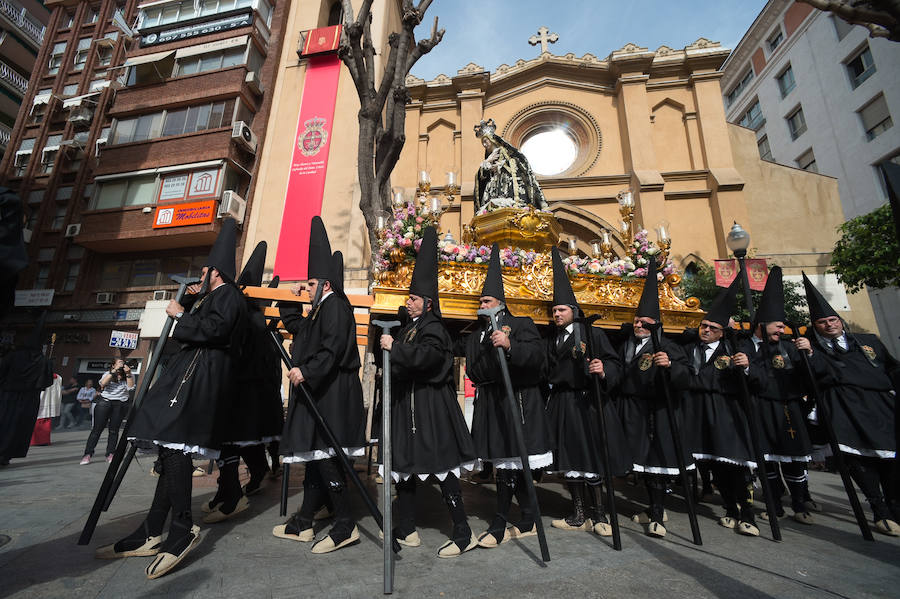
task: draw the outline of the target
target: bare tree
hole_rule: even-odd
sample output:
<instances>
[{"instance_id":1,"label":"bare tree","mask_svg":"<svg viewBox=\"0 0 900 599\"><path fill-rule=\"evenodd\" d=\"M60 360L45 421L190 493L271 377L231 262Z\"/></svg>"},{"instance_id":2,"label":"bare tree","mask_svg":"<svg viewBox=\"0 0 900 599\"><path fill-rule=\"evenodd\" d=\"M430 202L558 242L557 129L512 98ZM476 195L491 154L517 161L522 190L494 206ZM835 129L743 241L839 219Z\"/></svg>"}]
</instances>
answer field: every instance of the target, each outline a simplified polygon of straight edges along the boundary
<instances>
[{"instance_id":1,"label":"bare tree","mask_svg":"<svg viewBox=\"0 0 900 599\"><path fill-rule=\"evenodd\" d=\"M361 194L360 205L367 225L370 245L375 246L375 216L378 211L390 209L391 195L390 176L398 160L405 141L405 115L409 94L405 83L407 75L419 58L433 49L442 40L444 29L438 30L438 20L436 16L430 37L416 42L414 32L415 27L420 24L432 0L421 0L415 5L412 0L401 0L401 31L391 33L388 39L390 49L379 83L374 58L376 53L371 34L371 0L363 0L354 21L351 0L342 0L345 31L337 54L349 70L360 100L359 120L358 174Z\"/></svg>"},{"instance_id":2,"label":"bare tree","mask_svg":"<svg viewBox=\"0 0 900 599\"><path fill-rule=\"evenodd\" d=\"M900 41L900 0L799 0L820 10L833 13L847 22L864 26L870 31L870 37L883 37L893 41Z\"/></svg>"}]
</instances>

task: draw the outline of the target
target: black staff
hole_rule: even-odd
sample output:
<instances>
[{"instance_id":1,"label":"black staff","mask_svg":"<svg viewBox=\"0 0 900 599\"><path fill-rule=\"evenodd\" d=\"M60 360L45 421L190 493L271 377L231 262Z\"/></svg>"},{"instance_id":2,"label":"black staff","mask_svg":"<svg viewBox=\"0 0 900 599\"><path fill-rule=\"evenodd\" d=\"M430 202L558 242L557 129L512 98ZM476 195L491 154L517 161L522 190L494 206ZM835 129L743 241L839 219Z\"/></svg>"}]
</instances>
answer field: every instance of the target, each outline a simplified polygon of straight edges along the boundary
<instances>
[{"instance_id":1,"label":"black staff","mask_svg":"<svg viewBox=\"0 0 900 599\"><path fill-rule=\"evenodd\" d=\"M671 428L677 463L683 487L685 501L687 505L690 524L694 545L703 545L693 497L693 491L689 482L683 451L683 443L680 430L675 416L673 402L668 384L663 369L656 367L656 387L662 390L666 406L666 412ZM655 354L661 351L659 338L661 323L656 321L654 324L645 324L641 325L650 330L650 337Z\"/></svg>"},{"instance_id":2,"label":"black staff","mask_svg":"<svg viewBox=\"0 0 900 599\"><path fill-rule=\"evenodd\" d=\"M739 382L739 397L742 409L747 419L750 432L750 440L754 457L757 463L757 474L761 484L773 539L777 541L782 540L774 498L765 470L765 457L761 449L759 430L758 415L755 402L749 391L746 378L742 372L736 370L736 375ZM736 331L730 327L726 327L723 339L728 355L733 357L734 353L731 337Z\"/></svg>"},{"instance_id":3,"label":"black staff","mask_svg":"<svg viewBox=\"0 0 900 599\"><path fill-rule=\"evenodd\" d=\"M175 321L172 316L168 316L161 331L158 344L151 356L133 403L126 416L126 423L123 429L115 451L90 513L78 541L78 545L87 545L91 539L102 511L107 510L136 452L136 447L128 442L128 431L149 387ZM170 278L180 286L175 296L175 301L180 304L189 286L200 283L198 279L174 275Z\"/></svg>"},{"instance_id":4,"label":"black staff","mask_svg":"<svg viewBox=\"0 0 900 599\"><path fill-rule=\"evenodd\" d=\"M621 550L621 539L617 513L615 505L615 493L612 482L611 468L609 458L610 453L608 439L606 433L605 417L603 411L602 395L599 375L591 374L594 395L597 407L599 426L602 438L600 446L601 458L606 476L606 490L607 502L610 512L610 522L613 538L613 546L615 550ZM592 328L595 321L601 318L600 314L585 318L586 330L586 342L588 354L592 360L597 358L593 342Z\"/></svg>"},{"instance_id":5,"label":"black staff","mask_svg":"<svg viewBox=\"0 0 900 599\"><path fill-rule=\"evenodd\" d=\"M800 354L816 400L818 421L824 426L831 450L854 514L863 538L869 541L875 541L869 527L862 507L854 487L841 451L840 451L832 422L829 406L825 401L821 401L822 395L820 394L816 378L812 370L807 352L800 350ZM798 336L798 329L795 323L787 323L791 330L792 339L796 340Z\"/></svg>"},{"instance_id":6,"label":"black staff","mask_svg":"<svg viewBox=\"0 0 900 599\"><path fill-rule=\"evenodd\" d=\"M503 348L497 347L499 362L506 392L508 412L510 416L509 420L512 424L515 434L523 469L525 483L531 505L535 515L535 524L538 536L541 553L543 561L550 562L550 557L543 526L530 466L528 453L524 439L524 433L520 422L511 416L517 412L517 407L512 384ZM500 331L496 315L504 306L498 306L494 308L479 309L477 313L489 317L493 330Z\"/></svg>"},{"instance_id":7,"label":"black staff","mask_svg":"<svg viewBox=\"0 0 900 599\"><path fill-rule=\"evenodd\" d=\"M387 539L390 536L395 553L399 552L401 548L398 542L394 539L390 531L385 532L383 528L383 517L377 506L369 495L332 431L324 419L316 403L303 382L296 386L305 400L308 408L312 414L321 432L339 460L346 473L355 485L360 493L366 506ZM278 332L269 330L271 337L278 349L283 362L288 369L293 367L290 357L284 347L282 339ZM285 478L287 478L287 472L285 472Z\"/></svg>"}]
</instances>

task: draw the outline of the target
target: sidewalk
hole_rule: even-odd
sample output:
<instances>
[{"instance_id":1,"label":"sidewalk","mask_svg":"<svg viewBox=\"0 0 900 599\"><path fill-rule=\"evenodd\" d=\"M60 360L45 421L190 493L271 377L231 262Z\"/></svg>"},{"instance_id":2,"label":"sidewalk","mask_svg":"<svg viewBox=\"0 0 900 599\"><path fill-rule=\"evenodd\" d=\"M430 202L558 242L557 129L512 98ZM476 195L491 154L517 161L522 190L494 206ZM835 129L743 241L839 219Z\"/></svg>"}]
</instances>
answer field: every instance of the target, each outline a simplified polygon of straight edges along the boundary
<instances>
[{"instance_id":1,"label":"sidewalk","mask_svg":"<svg viewBox=\"0 0 900 599\"><path fill-rule=\"evenodd\" d=\"M897 597L900 584L900 539L875 534L876 543L865 542L861 537L837 475L811 471L811 495L825 508L812 527L781 519L783 543L772 542L767 523L760 520L761 538L745 538L715 524L722 507L703 503L699 508L703 547L693 546L682 501L671 499L667 536L664 540L651 539L627 517L643 508L644 488L617 484L623 551L613 551L610 541L585 532L566 532L550 528L550 520L567 514L569 496L558 482L540 484L538 491L552 562L541 563L536 537L513 541L493 550L477 549L455 559L437 559L436 552L450 530L449 518L437 486L419 487L419 530L423 546L403 549L396 565L394 597L625 597L702 598ZM312 555L308 545L274 538L270 529L284 520L278 516L280 478L251 499L250 509L229 522L202 526L204 538L200 546L172 574L152 582L142 572L151 559L94 560L94 549L132 532L144 518L157 480L148 474L153 460L144 457L133 463L109 512L102 515L90 547L75 544L107 467L101 456L89 465L79 466L87 431L53 432L53 446L31 448L29 455L0 470L0 534L12 539L0 548L0 597L106 597L221 597L249 599L264 597L378 597L382 596L382 551L377 528L369 515L360 519L361 543L333 554ZM494 486L463 483L464 499L475 534L485 529L494 512ZM194 521L200 521L200 503L214 492L215 474L194 479ZM289 510L296 509L302 493L300 472L292 476ZM357 516L365 512L352 488ZM380 486L370 482L370 492L380 493Z\"/></svg>"}]
</instances>

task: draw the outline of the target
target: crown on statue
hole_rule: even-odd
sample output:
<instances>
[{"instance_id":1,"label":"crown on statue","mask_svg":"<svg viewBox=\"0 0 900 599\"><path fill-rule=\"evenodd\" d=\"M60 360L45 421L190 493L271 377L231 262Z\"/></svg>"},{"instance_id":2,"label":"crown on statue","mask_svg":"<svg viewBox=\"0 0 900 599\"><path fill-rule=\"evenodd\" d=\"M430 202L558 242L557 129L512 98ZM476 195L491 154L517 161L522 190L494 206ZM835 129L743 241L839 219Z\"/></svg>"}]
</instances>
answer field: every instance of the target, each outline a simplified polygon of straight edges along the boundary
<instances>
[{"instance_id":1,"label":"crown on statue","mask_svg":"<svg viewBox=\"0 0 900 599\"><path fill-rule=\"evenodd\" d=\"M497 127L493 119L488 119L487 121L483 120L477 125L474 128L475 133L476 137L480 139L486 135L492 137L495 133Z\"/></svg>"}]
</instances>

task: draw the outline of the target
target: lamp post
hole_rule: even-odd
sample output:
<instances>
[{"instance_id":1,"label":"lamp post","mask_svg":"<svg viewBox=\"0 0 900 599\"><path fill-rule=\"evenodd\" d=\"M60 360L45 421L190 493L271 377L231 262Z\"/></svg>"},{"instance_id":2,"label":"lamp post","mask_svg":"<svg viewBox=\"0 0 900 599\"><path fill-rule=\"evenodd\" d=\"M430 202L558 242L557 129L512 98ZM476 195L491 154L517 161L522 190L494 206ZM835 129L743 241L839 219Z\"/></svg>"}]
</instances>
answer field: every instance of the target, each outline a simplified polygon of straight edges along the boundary
<instances>
[{"instance_id":1,"label":"lamp post","mask_svg":"<svg viewBox=\"0 0 900 599\"><path fill-rule=\"evenodd\" d=\"M751 324L755 317L749 285L749 280L745 263L745 259L750 242L750 234L745 230L735 221L727 236L726 241L727 246L738 260L740 271L739 275L742 279L742 286L744 294L745 306L748 312Z\"/></svg>"}]
</instances>

